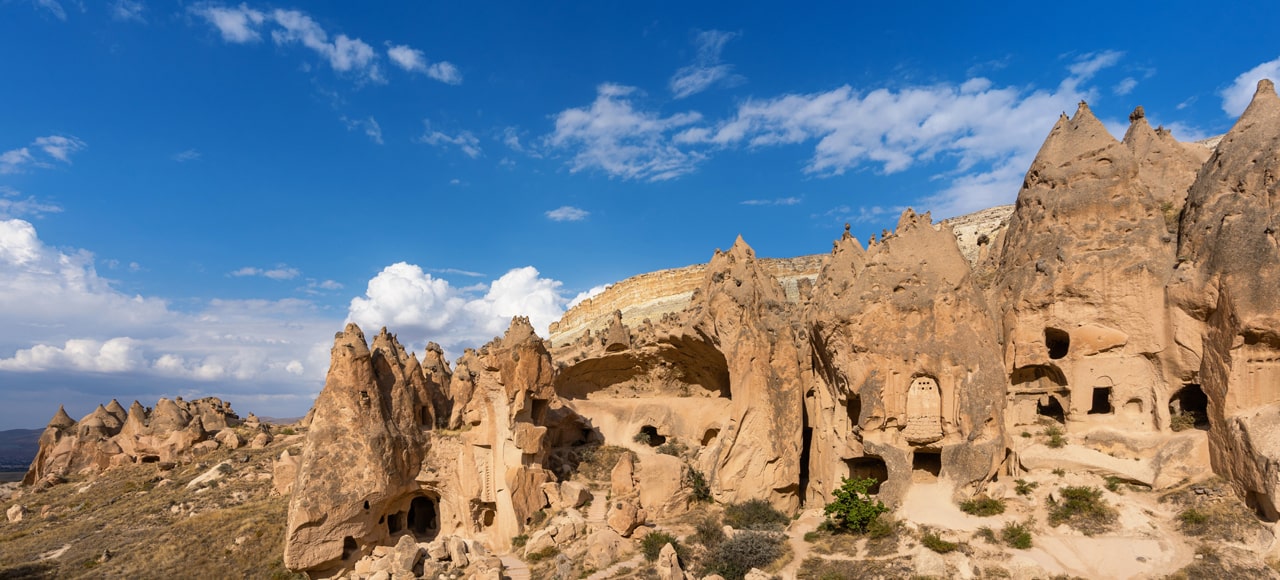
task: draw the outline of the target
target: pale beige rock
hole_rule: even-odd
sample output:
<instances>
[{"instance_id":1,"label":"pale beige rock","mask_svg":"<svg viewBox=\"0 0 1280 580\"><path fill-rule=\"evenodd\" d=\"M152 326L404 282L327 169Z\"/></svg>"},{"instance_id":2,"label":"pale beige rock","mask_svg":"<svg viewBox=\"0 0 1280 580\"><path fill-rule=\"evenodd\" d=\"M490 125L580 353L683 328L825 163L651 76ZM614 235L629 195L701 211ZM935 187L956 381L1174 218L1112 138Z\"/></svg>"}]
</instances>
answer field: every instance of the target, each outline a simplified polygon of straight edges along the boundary
<instances>
[{"instance_id":1,"label":"pale beige rock","mask_svg":"<svg viewBox=\"0 0 1280 580\"><path fill-rule=\"evenodd\" d=\"M620 553L625 542L621 536L611 529L595 531L585 539L586 549L584 557L584 564L598 570L604 570L618 561Z\"/></svg>"},{"instance_id":2,"label":"pale beige rock","mask_svg":"<svg viewBox=\"0 0 1280 580\"><path fill-rule=\"evenodd\" d=\"M744 576L744 580L771 580L771 575L757 568L753 568Z\"/></svg>"},{"instance_id":3,"label":"pale beige rock","mask_svg":"<svg viewBox=\"0 0 1280 580\"><path fill-rule=\"evenodd\" d=\"M220 446L226 449L234 450L244 446L244 440L234 431L228 429L219 432L214 438Z\"/></svg>"},{"instance_id":4,"label":"pale beige rock","mask_svg":"<svg viewBox=\"0 0 1280 580\"><path fill-rule=\"evenodd\" d=\"M610 500L610 507L606 520L610 528L623 537L628 537L637 526L644 523L643 511L630 501L626 500Z\"/></svg>"},{"instance_id":5,"label":"pale beige rock","mask_svg":"<svg viewBox=\"0 0 1280 580\"><path fill-rule=\"evenodd\" d=\"M446 547L448 551L452 567L457 568L464 568L469 564L467 544L462 538L456 536L452 536L446 540Z\"/></svg>"},{"instance_id":6,"label":"pale beige rock","mask_svg":"<svg viewBox=\"0 0 1280 580\"><path fill-rule=\"evenodd\" d=\"M628 453L623 453L612 470L610 479L611 485L611 495L614 497L623 497L631 495L635 491L634 476L634 461L632 455Z\"/></svg>"},{"instance_id":7,"label":"pale beige rock","mask_svg":"<svg viewBox=\"0 0 1280 580\"><path fill-rule=\"evenodd\" d=\"M672 544L668 543L661 548L655 566L659 580L684 580L684 573L680 566L676 552Z\"/></svg>"},{"instance_id":8,"label":"pale beige rock","mask_svg":"<svg viewBox=\"0 0 1280 580\"><path fill-rule=\"evenodd\" d=\"M210 468L189 482L186 487L188 489L194 489L209 485L222 479L235 470L229 461L223 461Z\"/></svg>"},{"instance_id":9,"label":"pale beige rock","mask_svg":"<svg viewBox=\"0 0 1280 580\"><path fill-rule=\"evenodd\" d=\"M15 504L5 511L9 523L17 523L23 521L26 515L30 513L26 506L18 504Z\"/></svg>"},{"instance_id":10,"label":"pale beige rock","mask_svg":"<svg viewBox=\"0 0 1280 580\"><path fill-rule=\"evenodd\" d=\"M580 508L592 499L592 495L589 489L581 483L572 481L566 481L559 484L560 501L563 506L571 508Z\"/></svg>"},{"instance_id":11,"label":"pale beige rock","mask_svg":"<svg viewBox=\"0 0 1280 580\"><path fill-rule=\"evenodd\" d=\"M422 551L418 544L414 539L412 535L402 535L395 546L393 551L388 555L391 561L390 570L397 572L411 572L422 557Z\"/></svg>"}]
</instances>

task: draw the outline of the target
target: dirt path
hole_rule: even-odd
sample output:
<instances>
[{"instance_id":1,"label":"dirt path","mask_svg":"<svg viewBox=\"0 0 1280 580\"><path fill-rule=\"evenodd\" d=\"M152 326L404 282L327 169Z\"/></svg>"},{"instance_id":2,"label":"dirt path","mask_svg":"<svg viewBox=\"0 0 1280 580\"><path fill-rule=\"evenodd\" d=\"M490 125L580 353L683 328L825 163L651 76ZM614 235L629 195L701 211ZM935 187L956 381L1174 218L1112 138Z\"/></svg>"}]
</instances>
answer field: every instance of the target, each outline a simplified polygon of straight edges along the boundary
<instances>
[{"instance_id":1,"label":"dirt path","mask_svg":"<svg viewBox=\"0 0 1280 580\"><path fill-rule=\"evenodd\" d=\"M779 576L785 579L795 579L804 560L809 557L811 544L803 539L805 534L815 530L824 519L822 509L813 509L803 512L799 518L791 523L786 532L788 543L792 549L793 557L789 564L779 571Z\"/></svg>"},{"instance_id":2,"label":"dirt path","mask_svg":"<svg viewBox=\"0 0 1280 580\"><path fill-rule=\"evenodd\" d=\"M513 554L507 554L500 557L504 567L503 578L510 580L531 580L531 574L526 564Z\"/></svg>"},{"instance_id":3,"label":"dirt path","mask_svg":"<svg viewBox=\"0 0 1280 580\"><path fill-rule=\"evenodd\" d=\"M606 492L597 490L592 490L592 500L586 516L586 520L589 525L595 524L601 526L607 525L605 519L607 514L608 506L608 501L606 498Z\"/></svg>"}]
</instances>

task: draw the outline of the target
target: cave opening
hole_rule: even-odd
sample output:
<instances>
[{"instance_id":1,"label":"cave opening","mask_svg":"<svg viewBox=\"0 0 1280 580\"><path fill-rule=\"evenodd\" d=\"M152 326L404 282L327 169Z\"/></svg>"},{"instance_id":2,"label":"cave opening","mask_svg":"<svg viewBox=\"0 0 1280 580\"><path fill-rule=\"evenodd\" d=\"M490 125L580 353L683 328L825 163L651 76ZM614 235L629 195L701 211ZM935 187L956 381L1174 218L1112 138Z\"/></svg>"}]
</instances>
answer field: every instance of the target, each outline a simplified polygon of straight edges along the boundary
<instances>
[{"instance_id":1,"label":"cave opening","mask_svg":"<svg viewBox=\"0 0 1280 580\"><path fill-rule=\"evenodd\" d=\"M1064 358L1068 353L1070 345L1070 335L1066 331L1059 329L1047 327L1044 332L1045 343L1048 350L1049 358L1055 360Z\"/></svg>"},{"instance_id":2,"label":"cave opening","mask_svg":"<svg viewBox=\"0 0 1280 580\"><path fill-rule=\"evenodd\" d=\"M849 479L872 479L876 481L868 490L869 494L878 494L881 484L888 479L888 473L887 466L883 459L877 456L870 455L862 457L845 460L849 473Z\"/></svg>"},{"instance_id":3,"label":"cave opening","mask_svg":"<svg viewBox=\"0 0 1280 580\"><path fill-rule=\"evenodd\" d=\"M912 478L913 482L929 482L936 481L941 474L942 466L941 453L936 451L930 451L918 449L913 453L912 460Z\"/></svg>"},{"instance_id":4,"label":"cave opening","mask_svg":"<svg viewBox=\"0 0 1280 580\"><path fill-rule=\"evenodd\" d=\"M1208 411L1208 399L1200 384L1186 384L1170 398L1169 409L1171 419L1181 416L1190 417L1196 429L1208 430L1210 426Z\"/></svg>"},{"instance_id":5,"label":"cave opening","mask_svg":"<svg viewBox=\"0 0 1280 580\"><path fill-rule=\"evenodd\" d=\"M1053 395L1044 395L1037 401L1036 414L1065 424L1065 411L1064 407L1060 402L1057 396Z\"/></svg>"},{"instance_id":6,"label":"cave opening","mask_svg":"<svg viewBox=\"0 0 1280 580\"><path fill-rule=\"evenodd\" d=\"M721 431L717 428L708 428L704 433L701 439L701 445L705 447L711 444L718 436Z\"/></svg>"},{"instance_id":7,"label":"cave opening","mask_svg":"<svg viewBox=\"0 0 1280 580\"><path fill-rule=\"evenodd\" d=\"M659 433L656 427L651 425L646 425L641 427L640 431L635 438L637 442L642 443L651 447L658 447L666 443L667 438Z\"/></svg>"},{"instance_id":8,"label":"cave opening","mask_svg":"<svg viewBox=\"0 0 1280 580\"><path fill-rule=\"evenodd\" d=\"M862 410L861 400L859 395L855 393L850 393L847 397L846 408L851 427L857 429L860 425L860 418Z\"/></svg>"},{"instance_id":9,"label":"cave opening","mask_svg":"<svg viewBox=\"0 0 1280 580\"><path fill-rule=\"evenodd\" d=\"M813 430L809 423L808 414L808 405L802 405L802 444L799 467L799 499L802 505L805 503L807 496L807 490L810 478L810 448L812 444ZM810 393L809 398L813 397Z\"/></svg>"},{"instance_id":10,"label":"cave opening","mask_svg":"<svg viewBox=\"0 0 1280 580\"><path fill-rule=\"evenodd\" d=\"M406 524L408 529L421 541L430 541L434 539L439 529L439 520L437 502L432 498L420 496L413 499L409 507Z\"/></svg>"},{"instance_id":11,"label":"cave opening","mask_svg":"<svg viewBox=\"0 0 1280 580\"><path fill-rule=\"evenodd\" d=\"M1092 391L1092 397L1091 406L1087 414L1093 415L1096 414L1112 414L1114 410L1111 401L1112 391L1112 387L1094 387Z\"/></svg>"}]
</instances>

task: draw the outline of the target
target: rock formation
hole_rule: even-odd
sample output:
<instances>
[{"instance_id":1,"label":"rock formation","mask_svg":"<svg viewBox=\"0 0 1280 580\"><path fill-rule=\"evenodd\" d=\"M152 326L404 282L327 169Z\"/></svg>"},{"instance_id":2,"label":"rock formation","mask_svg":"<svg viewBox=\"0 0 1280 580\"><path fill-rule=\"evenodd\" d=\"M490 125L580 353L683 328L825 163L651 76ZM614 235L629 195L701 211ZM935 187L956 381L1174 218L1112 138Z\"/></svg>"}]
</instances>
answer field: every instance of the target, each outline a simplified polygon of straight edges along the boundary
<instances>
[{"instance_id":1,"label":"rock formation","mask_svg":"<svg viewBox=\"0 0 1280 580\"><path fill-rule=\"evenodd\" d=\"M895 229L863 245L846 229L829 255L764 261L740 238L705 265L636 276L569 310L545 342L519 317L501 338L466 352L451 367L433 342L421 362L384 329L369 348L354 324L336 337L329 376L312 412L290 509L286 564L315 572L350 567L414 538L439 562L460 562L488 550L503 552L552 508L551 520L527 538L526 554L581 542L591 545L591 565L603 569L624 539L648 533L647 523L687 511L696 482L718 503L763 499L787 513L824 504L847 477L876 479L872 494L893 506L920 482L957 498L974 496L1002 475L1057 464L1159 489L1203 475L1205 458L1267 519L1280 519L1280 446L1270 434L1280 427L1280 252L1274 238L1280 166L1280 99L1265 81L1248 110L1217 146L1181 143L1135 110L1123 140L1115 140L1084 103L1054 125L1026 175L1015 206L934 225L930 215L905 210ZM115 433L140 433L161 423L187 446L217 421L167 403L145 423L116 405L100 408L77 424L60 413L47 430L49 462L63 437L75 437L78 464L100 463ZM590 519L578 511L593 495L576 476L601 444L615 447L595 482L610 495ZM1030 430L1054 428L1064 440L1042 446ZM672 553L665 553L664 575L680 573Z\"/></svg>"},{"instance_id":2,"label":"rock formation","mask_svg":"<svg viewBox=\"0 0 1280 580\"><path fill-rule=\"evenodd\" d=\"M228 403L211 397L191 401L160 399L153 410L148 410L136 401L126 410L114 399L105 407L100 405L79 421L73 420L61 406L41 435L38 453L23 480L25 486L74 474L94 473L122 463L175 462L187 459L201 451L196 446L210 437L210 430L236 436L231 429L241 422ZM214 449L220 444L212 443Z\"/></svg>"}]
</instances>

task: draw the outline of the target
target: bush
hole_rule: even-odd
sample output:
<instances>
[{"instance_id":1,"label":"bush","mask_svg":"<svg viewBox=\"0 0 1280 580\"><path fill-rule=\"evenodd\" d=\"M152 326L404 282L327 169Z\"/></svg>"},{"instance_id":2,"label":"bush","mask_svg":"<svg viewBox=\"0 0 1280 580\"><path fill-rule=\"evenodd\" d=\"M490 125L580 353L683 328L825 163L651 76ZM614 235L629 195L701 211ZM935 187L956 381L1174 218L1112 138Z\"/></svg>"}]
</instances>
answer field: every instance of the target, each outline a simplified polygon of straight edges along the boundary
<instances>
[{"instance_id":1,"label":"bush","mask_svg":"<svg viewBox=\"0 0 1280 580\"><path fill-rule=\"evenodd\" d=\"M529 538L527 534L519 534L521 535L514 536L511 541L512 546L516 548L521 548L525 546Z\"/></svg>"},{"instance_id":2,"label":"bush","mask_svg":"<svg viewBox=\"0 0 1280 580\"><path fill-rule=\"evenodd\" d=\"M880 501L871 499L868 492L871 486L875 484L875 480L870 478L858 479L843 478L841 487L833 491L834 501L825 506L824 512L835 530L863 532L878 516L890 510Z\"/></svg>"},{"instance_id":3,"label":"bush","mask_svg":"<svg viewBox=\"0 0 1280 580\"><path fill-rule=\"evenodd\" d=\"M1196 424L1196 419L1194 415L1185 411L1170 415L1170 427L1172 431L1177 432L1195 428Z\"/></svg>"},{"instance_id":4,"label":"bush","mask_svg":"<svg viewBox=\"0 0 1280 580\"><path fill-rule=\"evenodd\" d=\"M872 520L866 527L866 534L871 539L879 539L891 536L896 532L899 523L887 514L883 514Z\"/></svg>"},{"instance_id":5,"label":"bush","mask_svg":"<svg viewBox=\"0 0 1280 580\"><path fill-rule=\"evenodd\" d=\"M662 549L666 544L670 543L676 551L678 558L683 561L687 561L687 548L680 544L677 538L665 532L655 531L645 536L641 541L641 551L645 559L650 562L656 561Z\"/></svg>"},{"instance_id":6,"label":"bush","mask_svg":"<svg viewBox=\"0 0 1280 580\"><path fill-rule=\"evenodd\" d=\"M1030 520L1024 523L1010 522L1006 523L1001 532L1001 538L1008 546L1018 549L1028 549L1032 547L1032 536L1031 531L1032 523Z\"/></svg>"},{"instance_id":7,"label":"bush","mask_svg":"<svg viewBox=\"0 0 1280 580\"><path fill-rule=\"evenodd\" d=\"M764 568L781 556L783 552L780 539L769 533L748 531L735 534L732 538L727 539L707 553L701 575L718 574L728 580L742 580L752 568Z\"/></svg>"},{"instance_id":8,"label":"bush","mask_svg":"<svg viewBox=\"0 0 1280 580\"><path fill-rule=\"evenodd\" d=\"M695 469L690 469L688 473L688 484L691 490L692 499L696 502L703 503L708 503L712 501L712 497L710 487L702 473Z\"/></svg>"},{"instance_id":9,"label":"bush","mask_svg":"<svg viewBox=\"0 0 1280 580\"><path fill-rule=\"evenodd\" d=\"M1064 469L1062 468L1056 468L1051 472L1055 475L1059 477L1064 477L1066 473Z\"/></svg>"},{"instance_id":10,"label":"bush","mask_svg":"<svg viewBox=\"0 0 1280 580\"><path fill-rule=\"evenodd\" d=\"M931 530L927 530L921 537L921 543L929 549L937 553L943 554L955 551L958 547L957 543L947 541L943 539L935 532Z\"/></svg>"},{"instance_id":11,"label":"bush","mask_svg":"<svg viewBox=\"0 0 1280 580\"><path fill-rule=\"evenodd\" d=\"M1056 425L1049 425L1044 429L1043 434L1049 437L1046 445L1051 448L1060 448L1066 445L1066 440L1064 439L1062 429Z\"/></svg>"},{"instance_id":12,"label":"bush","mask_svg":"<svg viewBox=\"0 0 1280 580\"><path fill-rule=\"evenodd\" d=\"M714 548L726 539L721 523L714 518L710 517L706 517L698 522L695 527L695 532L691 538L691 541L710 549Z\"/></svg>"},{"instance_id":13,"label":"bush","mask_svg":"<svg viewBox=\"0 0 1280 580\"><path fill-rule=\"evenodd\" d=\"M1038 487L1038 482L1029 482L1023 479L1019 479L1015 481L1015 492L1020 495L1030 495L1034 489Z\"/></svg>"},{"instance_id":14,"label":"bush","mask_svg":"<svg viewBox=\"0 0 1280 580\"><path fill-rule=\"evenodd\" d=\"M648 433L644 431L640 431L633 437L633 441L645 445L651 445L651 437Z\"/></svg>"},{"instance_id":15,"label":"bush","mask_svg":"<svg viewBox=\"0 0 1280 580\"><path fill-rule=\"evenodd\" d=\"M993 529L987 526L981 526L975 533L975 537L980 537L987 541L988 543L995 544L999 542Z\"/></svg>"},{"instance_id":16,"label":"bush","mask_svg":"<svg viewBox=\"0 0 1280 580\"><path fill-rule=\"evenodd\" d=\"M1121 483L1124 481L1121 478L1113 476L1107 476L1105 479L1105 487L1110 491L1116 493L1122 493Z\"/></svg>"},{"instance_id":17,"label":"bush","mask_svg":"<svg viewBox=\"0 0 1280 580\"><path fill-rule=\"evenodd\" d=\"M1085 486L1070 486L1059 489L1060 500L1056 503L1049 499L1049 524L1055 526L1065 523L1089 535L1106 530L1117 519L1117 514L1102 498L1102 490Z\"/></svg>"},{"instance_id":18,"label":"bush","mask_svg":"<svg viewBox=\"0 0 1280 580\"><path fill-rule=\"evenodd\" d=\"M1199 535L1204 532L1209 519L1209 515L1195 508L1190 508L1180 513L1178 517L1182 531L1190 535Z\"/></svg>"},{"instance_id":19,"label":"bush","mask_svg":"<svg viewBox=\"0 0 1280 580\"><path fill-rule=\"evenodd\" d=\"M670 437L666 442L656 448L657 453L678 457L682 456L688 449L685 445L677 441L674 437Z\"/></svg>"},{"instance_id":20,"label":"bush","mask_svg":"<svg viewBox=\"0 0 1280 580\"><path fill-rule=\"evenodd\" d=\"M756 499L726 506L724 512L724 523L736 529L743 530L782 530L789 521L788 517L774 508L767 501Z\"/></svg>"},{"instance_id":21,"label":"bush","mask_svg":"<svg viewBox=\"0 0 1280 580\"><path fill-rule=\"evenodd\" d=\"M278 432L282 435L289 436L296 434L296 432L293 428L289 427L285 427ZM1194 420L1193 425L1194 427Z\"/></svg>"},{"instance_id":22,"label":"bush","mask_svg":"<svg viewBox=\"0 0 1280 580\"><path fill-rule=\"evenodd\" d=\"M981 497L961 502L960 507L963 512L980 517L988 517L1004 513L1005 509L1005 504L1004 500L985 497Z\"/></svg>"}]
</instances>

